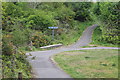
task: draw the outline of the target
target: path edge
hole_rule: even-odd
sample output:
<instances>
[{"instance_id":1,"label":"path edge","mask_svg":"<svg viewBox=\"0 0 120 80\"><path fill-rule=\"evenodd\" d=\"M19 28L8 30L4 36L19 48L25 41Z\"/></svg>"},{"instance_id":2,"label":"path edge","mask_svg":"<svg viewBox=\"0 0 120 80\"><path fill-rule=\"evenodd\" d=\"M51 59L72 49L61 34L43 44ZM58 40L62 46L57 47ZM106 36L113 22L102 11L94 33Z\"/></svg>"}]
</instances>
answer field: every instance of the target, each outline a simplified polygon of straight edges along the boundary
<instances>
[{"instance_id":1,"label":"path edge","mask_svg":"<svg viewBox=\"0 0 120 80\"><path fill-rule=\"evenodd\" d=\"M72 77L62 69L54 59L53 57L56 55L53 55L49 57L50 62L54 65L55 65L55 67L59 69L59 70L63 72L67 75L72 79ZM59 54L59 53L58 52L58 54Z\"/></svg>"}]
</instances>

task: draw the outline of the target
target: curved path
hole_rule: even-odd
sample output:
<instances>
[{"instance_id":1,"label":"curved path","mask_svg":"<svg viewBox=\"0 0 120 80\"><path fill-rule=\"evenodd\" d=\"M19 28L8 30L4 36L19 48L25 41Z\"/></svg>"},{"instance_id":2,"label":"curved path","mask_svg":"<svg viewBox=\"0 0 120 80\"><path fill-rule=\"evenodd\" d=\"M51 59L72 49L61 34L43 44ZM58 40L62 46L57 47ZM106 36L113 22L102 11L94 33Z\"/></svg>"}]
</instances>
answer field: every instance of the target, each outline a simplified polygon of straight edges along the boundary
<instances>
[{"instance_id":1,"label":"curved path","mask_svg":"<svg viewBox=\"0 0 120 80\"><path fill-rule=\"evenodd\" d=\"M27 53L25 54L30 55L30 54L33 56L28 56L28 58L27 58L31 64L33 69L33 73L35 74L34 77L37 78L71 78L71 77L55 65L54 65L50 59L51 56L53 55L64 51L77 50L93 49L117 49L119 48L111 47L101 47L85 48L79 48L79 46L84 46L88 45L91 41L91 38L93 30L97 27L96 23L95 25L89 27L84 31L82 36L81 37L76 43L71 45L72 46L58 48L56 49L43 51L39 51ZM35 59L30 59L33 57L35 57Z\"/></svg>"},{"instance_id":2,"label":"curved path","mask_svg":"<svg viewBox=\"0 0 120 80\"><path fill-rule=\"evenodd\" d=\"M91 39L93 31L93 30L99 25L95 24L89 27L85 30L80 38L77 42L70 46L73 48L76 48L81 46L85 46L89 44L92 40L91 41L92 37Z\"/></svg>"}]
</instances>

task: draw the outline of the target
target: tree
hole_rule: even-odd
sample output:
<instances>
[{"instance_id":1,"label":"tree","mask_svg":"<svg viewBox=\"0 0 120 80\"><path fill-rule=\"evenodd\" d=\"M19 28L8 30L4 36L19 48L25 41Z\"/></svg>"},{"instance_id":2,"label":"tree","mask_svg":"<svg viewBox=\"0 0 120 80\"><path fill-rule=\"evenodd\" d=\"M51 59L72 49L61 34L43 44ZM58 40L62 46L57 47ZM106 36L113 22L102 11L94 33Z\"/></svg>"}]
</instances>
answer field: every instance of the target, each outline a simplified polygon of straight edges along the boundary
<instances>
[{"instance_id":1,"label":"tree","mask_svg":"<svg viewBox=\"0 0 120 80\"><path fill-rule=\"evenodd\" d=\"M45 30L50 26L52 26L56 25L56 21L55 21L53 16L52 15L40 10L35 11L35 14L34 15L30 15L27 20L27 27L30 27L32 29L44 31Z\"/></svg>"},{"instance_id":2,"label":"tree","mask_svg":"<svg viewBox=\"0 0 120 80\"><path fill-rule=\"evenodd\" d=\"M82 21L90 20L89 11L90 7L91 9L92 3L90 2L85 3L87 2L81 2L79 3L66 3L66 6L68 6L72 8L75 13L75 20L78 20L84 22Z\"/></svg>"},{"instance_id":3,"label":"tree","mask_svg":"<svg viewBox=\"0 0 120 80\"><path fill-rule=\"evenodd\" d=\"M119 36L118 34L120 29L119 26L119 21L118 23L120 13L119 12L118 10L120 9L119 4L120 6L120 2L115 2L117 3L113 2L115 3L111 2L101 2L99 3L95 3L91 10L92 14L93 13L91 17L96 23L98 21L100 26L101 26L100 28L102 31L101 41L104 41L108 43L116 44L120 43L119 40Z\"/></svg>"}]
</instances>

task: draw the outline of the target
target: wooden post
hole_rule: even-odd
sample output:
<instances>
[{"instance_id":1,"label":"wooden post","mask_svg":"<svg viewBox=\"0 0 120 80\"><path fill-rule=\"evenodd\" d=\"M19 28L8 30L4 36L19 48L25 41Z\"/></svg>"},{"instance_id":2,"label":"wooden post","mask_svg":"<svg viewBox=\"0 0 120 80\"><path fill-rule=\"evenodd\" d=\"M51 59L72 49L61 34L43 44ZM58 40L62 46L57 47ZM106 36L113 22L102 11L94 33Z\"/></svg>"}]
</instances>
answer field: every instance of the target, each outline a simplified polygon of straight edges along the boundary
<instances>
[{"instance_id":1,"label":"wooden post","mask_svg":"<svg viewBox=\"0 0 120 80\"><path fill-rule=\"evenodd\" d=\"M11 66L12 75L11 73L12 77L14 77L15 71L14 72L15 66L15 59L14 55L12 55Z\"/></svg>"},{"instance_id":2,"label":"wooden post","mask_svg":"<svg viewBox=\"0 0 120 80\"><path fill-rule=\"evenodd\" d=\"M19 72L18 75L18 80L22 80L22 72Z\"/></svg>"},{"instance_id":3,"label":"wooden post","mask_svg":"<svg viewBox=\"0 0 120 80\"><path fill-rule=\"evenodd\" d=\"M4 78L4 65L2 63L2 78Z\"/></svg>"}]
</instances>

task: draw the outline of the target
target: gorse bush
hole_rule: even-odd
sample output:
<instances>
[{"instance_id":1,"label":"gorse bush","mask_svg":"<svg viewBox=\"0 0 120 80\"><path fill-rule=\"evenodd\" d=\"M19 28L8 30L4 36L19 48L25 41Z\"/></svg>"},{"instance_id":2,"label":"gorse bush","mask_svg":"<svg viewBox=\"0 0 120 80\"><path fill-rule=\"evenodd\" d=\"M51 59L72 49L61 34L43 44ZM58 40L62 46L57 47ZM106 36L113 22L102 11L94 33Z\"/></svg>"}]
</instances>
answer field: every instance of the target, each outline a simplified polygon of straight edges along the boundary
<instances>
[{"instance_id":1,"label":"gorse bush","mask_svg":"<svg viewBox=\"0 0 120 80\"><path fill-rule=\"evenodd\" d=\"M3 35L2 42L2 54L6 55L10 55L15 53L15 48L14 50L15 47L12 42L12 35L6 34L8 35Z\"/></svg>"},{"instance_id":2,"label":"gorse bush","mask_svg":"<svg viewBox=\"0 0 120 80\"><path fill-rule=\"evenodd\" d=\"M37 47L38 48L42 46L48 45L52 43L50 43L50 38L40 32L37 32L33 33L33 34L31 38L33 46Z\"/></svg>"},{"instance_id":3,"label":"gorse bush","mask_svg":"<svg viewBox=\"0 0 120 80\"><path fill-rule=\"evenodd\" d=\"M25 36L25 31L23 30L18 29L18 30L13 31L12 35L13 33L13 39L12 37L13 43L14 45L18 47L18 46L22 46L26 44L27 44L28 40L28 36L26 34Z\"/></svg>"},{"instance_id":4,"label":"gorse bush","mask_svg":"<svg viewBox=\"0 0 120 80\"><path fill-rule=\"evenodd\" d=\"M119 7L118 7L120 3L120 2L116 3L118 2L113 3L111 2L106 2L102 3L104 2L100 2L95 4L94 5L91 10L91 17L95 23L98 23L96 24L100 25L101 32L102 34L100 35L101 39L101 40L100 44L102 41L110 44L115 44L115 45L120 43L119 40L119 28L120 30L119 26L119 22L118 19L119 21L119 16L120 14L118 10L119 10Z\"/></svg>"},{"instance_id":5,"label":"gorse bush","mask_svg":"<svg viewBox=\"0 0 120 80\"><path fill-rule=\"evenodd\" d=\"M102 28L102 31L103 35L102 36L103 40L108 42L109 43L116 44L120 44L119 39L119 29L120 31L119 24L119 15L120 15L119 11L116 11L120 9L119 8L118 6L120 5L120 1L119 3L103 3L105 4L101 3L100 2L100 7L101 15L100 16L101 20L104 24ZM106 8L103 8L104 7Z\"/></svg>"},{"instance_id":6,"label":"gorse bush","mask_svg":"<svg viewBox=\"0 0 120 80\"><path fill-rule=\"evenodd\" d=\"M2 67L3 65L2 69L2 73L5 79L6 78L18 78L18 73L21 72L22 72L22 77L25 78L31 78L31 73L30 69L31 71L31 66L29 64L26 60L25 58L26 58L23 52L18 52L17 54L13 54L8 56L9 55L2 55Z\"/></svg>"},{"instance_id":7,"label":"gorse bush","mask_svg":"<svg viewBox=\"0 0 120 80\"><path fill-rule=\"evenodd\" d=\"M12 43L3 43L2 52L2 54L10 55L14 53L14 47Z\"/></svg>"}]
</instances>

